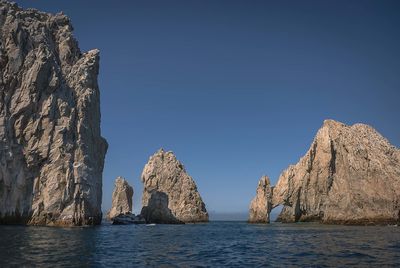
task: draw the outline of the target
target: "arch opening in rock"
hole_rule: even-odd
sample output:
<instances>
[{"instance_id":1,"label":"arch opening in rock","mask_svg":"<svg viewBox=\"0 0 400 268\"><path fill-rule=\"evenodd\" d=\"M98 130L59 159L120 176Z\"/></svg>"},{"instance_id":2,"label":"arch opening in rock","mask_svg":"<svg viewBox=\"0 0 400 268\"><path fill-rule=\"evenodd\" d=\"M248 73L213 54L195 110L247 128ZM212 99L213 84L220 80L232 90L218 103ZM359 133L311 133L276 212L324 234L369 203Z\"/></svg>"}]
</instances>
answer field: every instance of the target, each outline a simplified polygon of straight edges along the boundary
<instances>
[{"instance_id":1,"label":"arch opening in rock","mask_svg":"<svg viewBox=\"0 0 400 268\"><path fill-rule=\"evenodd\" d=\"M279 205L274 207L273 207L270 212L269 214L270 216L270 220L271 224L273 222L278 222L278 218L283 209L284 206L283 205Z\"/></svg>"}]
</instances>

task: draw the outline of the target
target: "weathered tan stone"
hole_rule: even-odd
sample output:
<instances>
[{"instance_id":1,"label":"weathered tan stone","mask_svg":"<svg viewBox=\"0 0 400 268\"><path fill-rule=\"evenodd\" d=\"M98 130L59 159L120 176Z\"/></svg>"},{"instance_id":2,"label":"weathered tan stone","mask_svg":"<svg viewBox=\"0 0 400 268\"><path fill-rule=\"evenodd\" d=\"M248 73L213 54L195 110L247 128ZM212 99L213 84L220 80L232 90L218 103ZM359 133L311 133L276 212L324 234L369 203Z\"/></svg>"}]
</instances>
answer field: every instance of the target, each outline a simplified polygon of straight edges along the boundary
<instances>
[{"instance_id":1,"label":"weathered tan stone","mask_svg":"<svg viewBox=\"0 0 400 268\"><path fill-rule=\"evenodd\" d=\"M142 210L141 215L145 218L147 222L162 223L183 223L208 222L208 214L194 181L187 173L184 167L176 158L172 152L165 152L162 148L158 152L151 156L148 162L144 167L141 178L144 185L142 200Z\"/></svg>"},{"instance_id":2,"label":"weathered tan stone","mask_svg":"<svg viewBox=\"0 0 400 268\"><path fill-rule=\"evenodd\" d=\"M99 50L93 50L82 54L72 33L72 27L68 18L62 14L52 15L31 9L23 10L16 5L0 0L0 223L25 223L37 225L80 225L97 224L101 222L102 173L107 144L100 134L100 124L99 91L97 81L99 66Z\"/></svg>"},{"instance_id":3,"label":"weathered tan stone","mask_svg":"<svg viewBox=\"0 0 400 268\"><path fill-rule=\"evenodd\" d=\"M318 221L326 223L361 224L375 224L398 223L400 215L400 150L393 146L372 127L362 124L357 124L350 126L331 120L326 120L316 136L309 150L296 165L292 165L281 174L277 183L273 190L272 208L282 204L284 207L278 219L283 222L310 221Z\"/></svg>"},{"instance_id":4,"label":"weathered tan stone","mask_svg":"<svg viewBox=\"0 0 400 268\"><path fill-rule=\"evenodd\" d=\"M132 213L132 208L133 206L132 201L133 193L134 193L133 189L125 179L121 177L118 177L115 181L115 187L112 196L112 206L110 210L107 214L107 218L110 220L122 214L125 214Z\"/></svg>"},{"instance_id":5,"label":"weathered tan stone","mask_svg":"<svg viewBox=\"0 0 400 268\"><path fill-rule=\"evenodd\" d=\"M262 176L258 184L256 195L252 201L250 205L249 214L249 223L270 223L270 212L272 208L272 189L269 178L266 176Z\"/></svg>"}]
</instances>

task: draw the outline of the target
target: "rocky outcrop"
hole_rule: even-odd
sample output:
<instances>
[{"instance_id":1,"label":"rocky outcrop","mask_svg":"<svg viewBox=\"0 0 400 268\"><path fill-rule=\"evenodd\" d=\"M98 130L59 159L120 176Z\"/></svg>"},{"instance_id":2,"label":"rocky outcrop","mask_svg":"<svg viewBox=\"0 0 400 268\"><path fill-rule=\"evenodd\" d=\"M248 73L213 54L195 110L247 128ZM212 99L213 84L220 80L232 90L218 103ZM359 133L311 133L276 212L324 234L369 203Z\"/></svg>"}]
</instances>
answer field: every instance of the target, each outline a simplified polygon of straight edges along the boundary
<instances>
[{"instance_id":1,"label":"rocky outcrop","mask_svg":"<svg viewBox=\"0 0 400 268\"><path fill-rule=\"evenodd\" d=\"M107 219L112 220L116 217L122 214L125 214L132 213L132 208L133 206L132 201L133 193L133 189L125 179L121 177L117 177L115 181L115 187L112 196L112 206L110 210L107 214Z\"/></svg>"},{"instance_id":2,"label":"rocky outcrop","mask_svg":"<svg viewBox=\"0 0 400 268\"><path fill-rule=\"evenodd\" d=\"M133 189L125 179L121 177L117 177L115 181L115 187L112 196L112 207L107 215L107 219L111 220L113 225L141 224L145 223L144 218L140 215L135 216L132 212L133 205L132 202L133 193Z\"/></svg>"},{"instance_id":3,"label":"rocky outcrop","mask_svg":"<svg viewBox=\"0 0 400 268\"><path fill-rule=\"evenodd\" d=\"M331 120L326 120L316 136L310 148L304 157L295 165L291 166L281 174L277 183L273 190L272 206L285 205L277 221L285 222L310 221L318 221L326 223L355 224L394 224L399 222L400 212L400 150L393 146L372 127L362 124L357 124L350 126Z\"/></svg>"},{"instance_id":4,"label":"rocky outcrop","mask_svg":"<svg viewBox=\"0 0 400 268\"><path fill-rule=\"evenodd\" d=\"M146 222L144 218L140 215L135 215L131 213L126 213L124 214L120 214L112 219L112 224L115 225L121 225L140 224L145 224Z\"/></svg>"},{"instance_id":5,"label":"rocky outcrop","mask_svg":"<svg viewBox=\"0 0 400 268\"><path fill-rule=\"evenodd\" d=\"M162 148L158 152L151 156L142 173L141 179L144 185L142 200L142 210L141 215L145 218L148 223L183 223L208 222L208 214L204 204L194 181L187 173L184 167L176 158L172 152L165 152Z\"/></svg>"},{"instance_id":6,"label":"rocky outcrop","mask_svg":"<svg viewBox=\"0 0 400 268\"><path fill-rule=\"evenodd\" d=\"M249 212L249 223L270 223L270 212L272 208L272 189L269 178L263 175L259 181L255 197L251 202Z\"/></svg>"},{"instance_id":7,"label":"rocky outcrop","mask_svg":"<svg viewBox=\"0 0 400 268\"><path fill-rule=\"evenodd\" d=\"M99 224L101 220L102 173L107 144L100 134L100 122L99 91L97 81L99 69L99 50L93 50L82 54L72 34L72 27L69 19L63 14L52 15L31 9L23 10L16 5L0 0L0 192L0 222L40 225L84 225Z\"/></svg>"}]
</instances>

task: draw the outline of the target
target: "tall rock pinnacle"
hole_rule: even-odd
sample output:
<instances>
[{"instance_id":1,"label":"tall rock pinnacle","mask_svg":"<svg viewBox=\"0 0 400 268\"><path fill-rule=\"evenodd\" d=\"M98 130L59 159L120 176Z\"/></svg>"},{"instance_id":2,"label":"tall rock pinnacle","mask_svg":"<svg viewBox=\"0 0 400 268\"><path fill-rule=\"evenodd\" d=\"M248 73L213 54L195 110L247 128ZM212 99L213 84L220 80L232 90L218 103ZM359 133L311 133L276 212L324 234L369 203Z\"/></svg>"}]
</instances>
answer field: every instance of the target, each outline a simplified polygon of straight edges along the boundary
<instances>
[{"instance_id":1,"label":"tall rock pinnacle","mask_svg":"<svg viewBox=\"0 0 400 268\"><path fill-rule=\"evenodd\" d=\"M183 223L208 222L208 214L193 179L187 174L185 169L172 152L166 152L161 149L153 155L145 166L143 170L141 178L144 185L142 200L142 215L147 222L164 223Z\"/></svg>"},{"instance_id":2,"label":"tall rock pinnacle","mask_svg":"<svg viewBox=\"0 0 400 268\"><path fill-rule=\"evenodd\" d=\"M132 208L133 206L132 201L133 193L133 189L124 178L120 177L118 177L115 181L115 187L112 196L112 206L110 210L107 215L107 218L111 220L115 217L120 215L121 214L133 213L132 212Z\"/></svg>"},{"instance_id":3,"label":"tall rock pinnacle","mask_svg":"<svg viewBox=\"0 0 400 268\"><path fill-rule=\"evenodd\" d=\"M68 18L62 14L52 15L31 9L25 10L5 1L0 1L0 168L0 222L40 225L88 225L101 223L102 173L107 144L100 134L100 99L97 78L99 70L99 50L93 50L82 54L72 33L72 27Z\"/></svg>"},{"instance_id":4,"label":"tall rock pinnacle","mask_svg":"<svg viewBox=\"0 0 400 268\"><path fill-rule=\"evenodd\" d=\"M249 218L249 223L270 223L270 212L272 208L272 189L269 178L266 176L262 176L258 184L255 198L252 201L250 205Z\"/></svg>"}]
</instances>

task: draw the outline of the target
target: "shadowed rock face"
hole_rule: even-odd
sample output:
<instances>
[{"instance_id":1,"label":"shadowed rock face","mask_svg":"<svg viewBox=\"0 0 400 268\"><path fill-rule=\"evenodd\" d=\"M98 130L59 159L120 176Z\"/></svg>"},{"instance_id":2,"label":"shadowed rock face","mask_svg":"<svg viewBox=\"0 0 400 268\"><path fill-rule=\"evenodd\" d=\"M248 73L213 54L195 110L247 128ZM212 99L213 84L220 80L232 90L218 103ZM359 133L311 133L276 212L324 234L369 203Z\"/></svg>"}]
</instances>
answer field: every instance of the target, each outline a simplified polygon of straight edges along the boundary
<instances>
[{"instance_id":1,"label":"shadowed rock face","mask_svg":"<svg viewBox=\"0 0 400 268\"><path fill-rule=\"evenodd\" d=\"M68 18L63 14L52 15L31 9L23 10L16 5L0 0L0 193L0 223L26 223L36 225L78 225L99 224L101 219L102 173L107 144L100 134L100 123L99 92L97 81L99 66L99 51L93 50L82 54L72 34L72 27Z\"/></svg>"},{"instance_id":2,"label":"shadowed rock face","mask_svg":"<svg viewBox=\"0 0 400 268\"><path fill-rule=\"evenodd\" d=\"M131 213L133 205L132 206L133 189L124 178L120 177L118 177L115 181L115 187L112 196L112 207L108 213L107 218L111 220L115 217L121 215L119 214L124 214Z\"/></svg>"},{"instance_id":3,"label":"shadowed rock face","mask_svg":"<svg viewBox=\"0 0 400 268\"><path fill-rule=\"evenodd\" d=\"M277 183L273 190L272 208L283 203L284 207L278 219L283 222L310 221L320 221L326 223L357 224L382 224L399 222L400 200L400 151L393 146L372 127L362 124L357 124L350 126L331 120L326 120L316 136L310 148L306 154L296 165L290 166L281 174Z\"/></svg>"},{"instance_id":4,"label":"shadowed rock face","mask_svg":"<svg viewBox=\"0 0 400 268\"><path fill-rule=\"evenodd\" d=\"M141 214L145 218L147 222L166 223L185 223L204 222L208 221L208 214L193 179L187 174L185 169L172 152L166 152L161 149L150 158L143 171L141 178L144 185L142 200L142 210Z\"/></svg>"},{"instance_id":5,"label":"shadowed rock face","mask_svg":"<svg viewBox=\"0 0 400 268\"><path fill-rule=\"evenodd\" d=\"M168 207L169 203L169 199L167 193L157 191L153 191L150 196L147 205L142 208L141 214L144 218L146 222L150 223L173 224L182 224L185 223L181 221L174 216L170 208Z\"/></svg>"},{"instance_id":6,"label":"shadowed rock face","mask_svg":"<svg viewBox=\"0 0 400 268\"><path fill-rule=\"evenodd\" d=\"M272 189L269 178L266 176L262 176L258 184L257 191L255 198L252 201L250 205L249 218L250 223L270 223L270 212L272 208Z\"/></svg>"}]
</instances>

